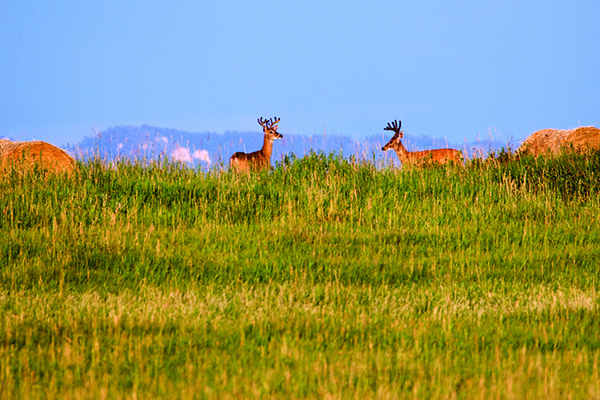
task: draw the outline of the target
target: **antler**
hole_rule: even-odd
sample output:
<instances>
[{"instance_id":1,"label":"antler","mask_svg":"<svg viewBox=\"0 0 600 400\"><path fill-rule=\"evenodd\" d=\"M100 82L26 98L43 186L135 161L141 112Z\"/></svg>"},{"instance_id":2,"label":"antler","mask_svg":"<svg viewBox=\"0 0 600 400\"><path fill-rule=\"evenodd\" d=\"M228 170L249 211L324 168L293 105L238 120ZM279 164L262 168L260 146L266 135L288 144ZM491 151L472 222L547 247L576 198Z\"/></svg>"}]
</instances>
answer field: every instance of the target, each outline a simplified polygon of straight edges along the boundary
<instances>
[{"instance_id":1,"label":"antler","mask_svg":"<svg viewBox=\"0 0 600 400\"><path fill-rule=\"evenodd\" d=\"M397 133L400 131L401 125L401 121L394 120L392 123L388 123L384 130L388 130L393 131Z\"/></svg>"},{"instance_id":2,"label":"antler","mask_svg":"<svg viewBox=\"0 0 600 400\"><path fill-rule=\"evenodd\" d=\"M280 118L275 117L268 120L264 120L262 117L258 119L258 123L265 128L271 128L275 125L280 121Z\"/></svg>"}]
</instances>

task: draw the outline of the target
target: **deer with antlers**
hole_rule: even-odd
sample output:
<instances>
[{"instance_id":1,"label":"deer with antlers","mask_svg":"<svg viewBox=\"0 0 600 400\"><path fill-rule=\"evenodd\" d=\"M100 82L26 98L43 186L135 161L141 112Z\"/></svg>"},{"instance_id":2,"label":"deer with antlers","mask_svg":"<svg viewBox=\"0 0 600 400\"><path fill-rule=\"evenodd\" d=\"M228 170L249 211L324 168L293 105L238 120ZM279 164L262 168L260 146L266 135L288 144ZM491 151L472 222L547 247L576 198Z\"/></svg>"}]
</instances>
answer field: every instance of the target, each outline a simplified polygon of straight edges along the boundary
<instances>
[{"instance_id":1,"label":"deer with antlers","mask_svg":"<svg viewBox=\"0 0 600 400\"><path fill-rule=\"evenodd\" d=\"M462 163L463 156L461 152L457 150L448 148L411 152L406 149L402 143L403 131L400 130L401 126L401 121L394 120L393 122L388 124L384 129L395 132L394 136L392 138L386 145L381 148L384 152L393 148L403 165L411 164L414 165L420 165L428 163L433 163L442 164L453 161L453 162Z\"/></svg>"},{"instance_id":2,"label":"deer with antlers","mask_svg":"<svg viewBox=\"0 0 600 400\"><path fill-rule=\"evenodd\" d=\"M231 156L229 164L231 169L241 172L257 171L271 167L270 159L272 153L273 141L284 137L277 130L280 119L276 117L265 121L262 117L258 119L258 123L263 127L264 137L263 147L259 150L251 153L237 152Z\"/></svg>"}]
</instances>

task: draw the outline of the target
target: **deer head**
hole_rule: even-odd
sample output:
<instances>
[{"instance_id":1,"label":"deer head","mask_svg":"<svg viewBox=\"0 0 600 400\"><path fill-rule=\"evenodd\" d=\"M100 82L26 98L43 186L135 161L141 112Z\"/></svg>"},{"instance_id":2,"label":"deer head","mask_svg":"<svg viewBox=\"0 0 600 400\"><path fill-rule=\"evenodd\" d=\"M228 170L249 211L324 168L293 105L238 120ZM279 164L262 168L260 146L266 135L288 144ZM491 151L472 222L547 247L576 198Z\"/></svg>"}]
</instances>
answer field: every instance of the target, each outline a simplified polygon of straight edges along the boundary
<instances>
[{"instance_id":1,"label":"deer head","mask_svg":"<svg viewBox=\"0 0 600 400\"><path fill-rule=\"evenodd\" d=\"M394 136L390 140L386 145L381 148L384 151L397 148L401 144L400 140L403 136L403 131L400 130L401 126L401 121L394 120L392 123L388 123L384 130L387 130L395 132Z\"/></svg>"},{"instance_id":2,"label":"deer head","mask_svg":"<svg viewBox=\"0 0 600 400\"><path fill-rule=\"evenodd\" d=\"M271 140L280 139L284 136L277 131L278 125L280 118L275 117L269 120L265 120L264 121L262 117L258 119L258 123L263 127L263 132L265 133L265 137Z\"/></svg>"}]
</instances>

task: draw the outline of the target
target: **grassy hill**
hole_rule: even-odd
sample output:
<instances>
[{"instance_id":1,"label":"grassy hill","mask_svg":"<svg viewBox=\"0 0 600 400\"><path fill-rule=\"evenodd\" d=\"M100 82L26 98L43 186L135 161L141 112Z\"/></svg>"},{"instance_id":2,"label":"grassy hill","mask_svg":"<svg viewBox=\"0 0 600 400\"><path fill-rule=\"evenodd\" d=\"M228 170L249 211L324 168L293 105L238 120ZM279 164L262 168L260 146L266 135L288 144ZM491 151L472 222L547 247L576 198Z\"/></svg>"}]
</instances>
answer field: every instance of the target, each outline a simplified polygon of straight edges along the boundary
<instances>
[{"instance_id":1,"label":"grassy hill","mask_svg":"<svg viewBox=\"0 0 600 400\"><path fill-rule=\"evenodd\" d=\"M0 398L356 398L599 398L600 316L598 290L600 274L600 152L589 156L565 155L555 159L513 158L506 154L457 166L410 169L383 168L333 154L311 153L301 159L285 156L273 171L241 177L221 170L204 171L167 163L81 161L73 177L9 174L0 178Z\"/></svg>"}]
</instances>

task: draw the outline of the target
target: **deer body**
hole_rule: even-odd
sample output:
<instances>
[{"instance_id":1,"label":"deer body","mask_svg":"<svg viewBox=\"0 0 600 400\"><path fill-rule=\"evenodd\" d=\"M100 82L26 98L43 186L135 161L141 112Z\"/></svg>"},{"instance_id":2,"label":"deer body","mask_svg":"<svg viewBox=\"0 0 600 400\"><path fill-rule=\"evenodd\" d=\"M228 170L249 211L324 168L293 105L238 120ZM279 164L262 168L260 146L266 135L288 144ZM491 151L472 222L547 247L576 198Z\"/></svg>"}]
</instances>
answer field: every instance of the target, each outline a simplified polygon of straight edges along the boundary
<instances>
[{"instance_id":1,"label":"deer body","mask_svg":"<svg viewBox=\"0 0 600 400\"><path fill-rule=\"evenodd\" d=\"M395 121L392 123L388 123L388 126L383 130L390 130L396 132L392 138L386 145L382 147L382 151L394 150L403 165L410 164L415 165L424 164L428 162L432 163L443 164L450 161L457 162L462 162L463 157L461 152L457 150L448 148L411 152L406 149L402 143L403 131L400 130L401 125L401 121Z\"/></svg>"},{"instance_id":2,"label":"deer body","mask_svg":"<svg viewBox=\"0 0 600 400\"><path fill-rule=\"evenodd\" d=\"M272 154L273 142L275 140L283 137L277 130L280 119L274 118L276 119L263 120L261 117L258 121L263 128L264 136L263 147L259 150L251 153L237 152L232 155L229 162L230 168L238 172L242 172L257 171L267 169L271 166L270 159Z\"/></svg>"}]
</instances>

